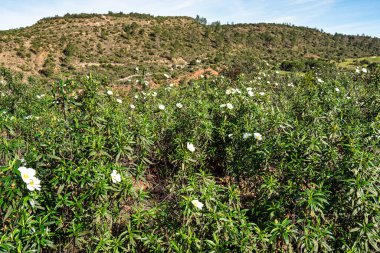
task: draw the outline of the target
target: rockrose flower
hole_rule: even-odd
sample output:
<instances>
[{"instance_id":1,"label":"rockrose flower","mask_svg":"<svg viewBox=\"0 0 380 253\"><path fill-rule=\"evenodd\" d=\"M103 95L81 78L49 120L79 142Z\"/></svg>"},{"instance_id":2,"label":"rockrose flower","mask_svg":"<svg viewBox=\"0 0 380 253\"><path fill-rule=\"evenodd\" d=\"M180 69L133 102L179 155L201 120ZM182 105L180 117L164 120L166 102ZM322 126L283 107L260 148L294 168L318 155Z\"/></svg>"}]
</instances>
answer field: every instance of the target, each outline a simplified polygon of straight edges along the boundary
<instances>
[{"instance_id":1,"label":"rockrose flower","mask_svg":"<svg viewBox=\"0 0 380 253\"><path fill-rule=\"evenodd\" d=\"M32 168L20 167L18 170L20 171L22 179L26 184L29 184L31 181L34 176L35 178L36 171L33 169Z\"/></svg>"},{"instance_id":2,"label":"rockrose flower","mask_svg":"<svg viewBox=\"0 0 380 253\"><path fill-rule=\"evenodd\" d=\"M195 150L195 146L191 143L187 142L187 148L190 152L194 152Z\"/></svg>"},{"instance_id":3,"label":"rockrose flower","mask_svg":"<svg viewBox=\"0 0 380 253\"><path fill-rule=\"evenodd\" d=\"M203 203L196 199L194 200L191 201L191 202L194 206L200 210L202 210L202 209L204 205Z\"/></svg>"},{"instance_id":4,"label":"rockrose flower","mask_svg":"<svg viewBox=\"0 0 380 253\"><path fill-rule=\"evenodd\" d=\"M27 189L31 191L38 190L42 189L41 188L40 181L36 176L35 178L36 171L33 169L32 168L20 167L18 170L20 171L22 180L27 184Z\"/></svg>"},{"instance_id":5,"label":"rockrose flower","mask_svg":"<svg viewBox=\"0 0 380 253\"><path fill-rule=\"evenodd\" d=\"M121 182L121 175L115 170L113 170L111 174L111 178L113 183L117 183Z\"/></svg>"},{"instance_id":6,"label":"rockrose flower","mask_svg":"<svg viewBox=\"0 0 380 253\"><path fill-rule=\"evenodd\" d=\"M226 106L227 108L231 110L232 108L233 110L233 105L231 103L227 103Z\"/></svg>"},{"instance_id":7,"label":"rockrose flower","mask_svg":"<svg viewBox=\"0 0 380 253\"><path fill-rule=\"evenodd\" d=\"M254 138L259 141L263 140L262 139L262 135L259 133L254 133Z\"/></svg>"},{"instance_id":8,"label":"rockrose flower","mask_svg":"<svg viewBox=\"0 0 380 253\"><path fill-rule=\"evenodd\" d=\"M250 133L244 133L243 135L243 139L246 139L252 136L252 134Z\"/></svg>"},{"instance_id":9,"label":"rockrose flower","mask_svg":"<svg viewBox=\"0 0 380 253\"><path fill-rule=\"evenodd\" d=\"M41 182L38 178L34 177L32 177L30 181L27 185L27 189L31 191L38 190L38 191L42 189L41 188L40 182Z\"/></svg>"}]
</instances>

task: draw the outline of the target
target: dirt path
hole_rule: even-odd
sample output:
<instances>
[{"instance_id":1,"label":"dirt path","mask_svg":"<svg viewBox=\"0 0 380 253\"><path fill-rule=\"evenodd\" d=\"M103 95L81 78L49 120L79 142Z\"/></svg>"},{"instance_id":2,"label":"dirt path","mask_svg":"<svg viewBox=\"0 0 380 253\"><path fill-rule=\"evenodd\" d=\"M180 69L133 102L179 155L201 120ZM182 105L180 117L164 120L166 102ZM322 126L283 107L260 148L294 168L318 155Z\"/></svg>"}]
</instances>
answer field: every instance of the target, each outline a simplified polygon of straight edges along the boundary
<instances>
[{"instance_id":1,"label":"dirt path","mask_svg":"<svg viewBox=\"0 0 380 253\"><path fill-rule=\"evenodd\" d=\"M119 79L118 82L126 82L130 80L130 78L139 76L143 76L139 74L135 74L133 75L132 75Z\"/></svg>"},{"instance_id":2,"label":"dirt path","mask_svg":"<svg viewBox=\"0 0 380 253\"><path fill-rule=\"evenodd\" d=\"M88 62L86 63L77 63L76 66L86 68L84 67L99 66L104 65L121 66L130 66L130 64L122 63L106 63L92 62Z\"/></svg>"}]
</instances>

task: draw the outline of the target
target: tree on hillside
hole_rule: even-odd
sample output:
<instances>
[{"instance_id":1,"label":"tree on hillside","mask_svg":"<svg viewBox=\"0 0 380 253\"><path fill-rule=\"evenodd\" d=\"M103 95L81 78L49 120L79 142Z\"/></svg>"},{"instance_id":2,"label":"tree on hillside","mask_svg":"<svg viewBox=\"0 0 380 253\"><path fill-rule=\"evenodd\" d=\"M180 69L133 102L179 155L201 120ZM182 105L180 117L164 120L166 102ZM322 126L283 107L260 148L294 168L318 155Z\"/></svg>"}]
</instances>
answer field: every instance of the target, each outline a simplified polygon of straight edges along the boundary
<instances>
[{"instance_id":1,"label":"tree on hillside","mask_svg":"<svg viewBox=\"0 0 380 253\"><path fill-rule=\"evenodd\" d=\"M206 25L207 23L207 19L203 17L201 17L198 15L197 14L195 20L199 23L203 25Z\"/></svg>"}]
</instances>

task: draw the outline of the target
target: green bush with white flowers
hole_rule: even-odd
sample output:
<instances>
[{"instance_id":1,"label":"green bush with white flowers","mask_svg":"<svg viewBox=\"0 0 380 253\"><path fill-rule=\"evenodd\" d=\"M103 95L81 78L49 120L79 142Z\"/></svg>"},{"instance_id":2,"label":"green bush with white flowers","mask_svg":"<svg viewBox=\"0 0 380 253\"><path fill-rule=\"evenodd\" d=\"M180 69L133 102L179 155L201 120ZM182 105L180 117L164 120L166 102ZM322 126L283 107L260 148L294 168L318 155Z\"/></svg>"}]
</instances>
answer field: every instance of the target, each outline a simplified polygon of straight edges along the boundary
<instances>
[{"instance_id":1,"label":"green bush with white flowers","mask_svg":"<svg viewBox=\"0 0 380 253\"><path fill-rule=\"evenodd\" d=\"M5 69L0 70L0 104L0 252L371 252L380 251L380 203L380 73L375 71L332 71L328 69L317 69L301 75L264 70L253 76L239 76L235 81L222 77L202 78L180 86L166 85L156 89L133 89L122 96L119 88L108 84L104 79L88 76L71 80L59 80L48 85L30 77L27 82Z\"/></svg>"}]
</instances>

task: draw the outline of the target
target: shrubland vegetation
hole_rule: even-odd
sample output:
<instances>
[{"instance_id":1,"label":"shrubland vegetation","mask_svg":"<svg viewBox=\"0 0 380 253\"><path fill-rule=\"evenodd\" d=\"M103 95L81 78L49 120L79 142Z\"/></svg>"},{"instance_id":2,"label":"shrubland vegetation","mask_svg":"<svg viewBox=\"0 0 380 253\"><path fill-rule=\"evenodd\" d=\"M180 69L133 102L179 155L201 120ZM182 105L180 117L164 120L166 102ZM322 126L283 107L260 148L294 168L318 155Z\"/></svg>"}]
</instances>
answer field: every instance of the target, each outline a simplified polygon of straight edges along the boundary
<instances>
[{"instance_id":1,"label":"shrubland vegetation","mask_svg":"<svg viewBox=\"0 0 380 253\"><path fill-rule=\"evenodd\" d=\"M252 24L222 25L219 21L208 24L204 17L159 17L135 13L127 14L110 12L106 15L78 14L43 19L31 27L0 32L0 99L0 252L380 252L379 224L380 220L379 190L380 185L380 57L380 39L364 36L330 35L316 29L274 24Z\"/></svg>"},{"instance_id":2,"label":"shrubland vegetation","mask_svg":"<svg viewBox=\"0 0 380 253\"><path fill-rule=\"evenodd\" d=\"M122 79L135 74L136 66L150 74L167 73L174 77L179 77L197 69L210 67L218 71L237 69L246 73L259 70L264 61L273 67L299 60L297 68L303 68L302 63L312 59L341 62L348 58L354 58L380 55L380 39L367 36L353 36L338 34L331 35L320 30L283 24L222 24L218 21L207 25L207 20L199 16L195 19L187 17L156 17L149 15L137 14L110 13L106 15L92 14L68 14L62 17L44 18L32 26L20 29L0 32L0 62L6 67L23 72L26 76L41 75L50 79L56 77L72 77L78 74L85 75L90 71L108 76L113 82L118 82ZM161 83L161 79L154 76L145 76L157 83Z\"/></svg>"},{"instance_id":3,"label":"shrubland vegetation","mask_svg":"<svg viewBox=\"0 0 380 253\"><path fill-rule=\"evenodd\" d=\"M157 88L135 85L126 93L118 86L112 86L106 78L87 76L45 83L32 77L26 83L22 77L4 68L0 70L0 193L0 252L273 252L380 252L379 222L380 142L380 69L368 70L362 67L351 71L340 71L330 64L312 65L304 61L304 74L271 70L260 67L249 75L226 71L234 77L204 77L179 86L164 84ZM64 56L75 57L77 50L67 45ZM47 24L43 20L36 27Z\"/></svg>"}]
</instances>

